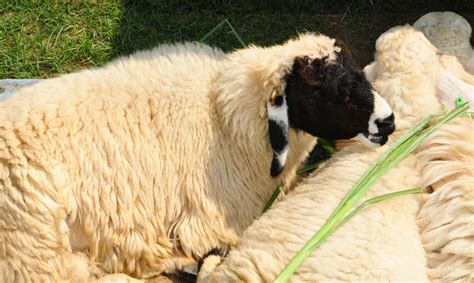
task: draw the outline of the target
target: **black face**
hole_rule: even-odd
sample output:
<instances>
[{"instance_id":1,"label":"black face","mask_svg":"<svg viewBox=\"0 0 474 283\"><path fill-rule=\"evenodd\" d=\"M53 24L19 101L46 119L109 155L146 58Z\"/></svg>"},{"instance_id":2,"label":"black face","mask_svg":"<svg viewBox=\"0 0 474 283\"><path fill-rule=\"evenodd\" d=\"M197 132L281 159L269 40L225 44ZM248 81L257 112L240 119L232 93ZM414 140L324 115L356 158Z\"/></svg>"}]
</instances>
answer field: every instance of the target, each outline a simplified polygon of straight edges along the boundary
<instances>
[{"instance_id":1,"label":"black face","mask_svg":"<svg viewBox=\"0 0 474 283\"><path fill-rule=\"evenodd\" d=\"M311 63L307 57L295 59L293 70L286 79L286 93L288 105L288 116L290 124L293 128L297 128L316 136L332 140L341 139L348 139L368 130L369 119L374 110L374 97L371 86L360 69L354 64L350 56L342 45L341 52L337 53L336 62L331 62L326 58L314 59Z\"/></svg>"}]
</instances>

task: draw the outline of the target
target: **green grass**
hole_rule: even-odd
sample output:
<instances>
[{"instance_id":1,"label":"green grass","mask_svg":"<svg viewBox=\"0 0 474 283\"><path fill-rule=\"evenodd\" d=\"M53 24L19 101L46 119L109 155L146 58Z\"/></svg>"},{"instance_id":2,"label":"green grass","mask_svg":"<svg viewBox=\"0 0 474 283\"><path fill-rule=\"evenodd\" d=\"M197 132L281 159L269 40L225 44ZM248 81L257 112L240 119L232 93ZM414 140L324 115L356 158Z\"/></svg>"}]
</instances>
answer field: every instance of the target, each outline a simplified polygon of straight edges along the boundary
<instances>
[{"instance_id":1,"label":"green grass","mask_svg":"<svg viewBox=\"0 0 474 283\"><path fill-rule=\"evenodd\" d=\"M69 72L89 66L103 64L109 60L113 52L112 42L119 24L123 11L120 6L112 3L97 5L55 5L35 4L24 2L27 4L14 4L2 3L0 7L0 78L25 78L48 77L55 74Z\"/></svg>"},{"instance_id":2,"label":"green grass","mask_svg":"<svg viewBox=\"0 0 474 283\"><path fill-rule=\"evenodd\" d=\"M87 1L46 1L32 0L26 1L0 0L0 78L44 78L93 66L101 65L118 56L131 53L136 50L149 48L163 42L173 42L187 40L199 40L226 18L246 44L253 43L264 45L279 43L300 32L308 30L321 32L344 39L353 50L354 56L362 65L370 62L375 40L381 32L396 24L412 22L427 11L448 9L457 11L471 22L474 22L474 12L468 0L406 0L396 1L368 0L320 1L300 0L251 1L213 0L149 0L133 1L105 0L94 3ZM206 38L206 42L228 51L242 46L228 26L224 26L215 33Z\"/></svg>"}]
</instances>

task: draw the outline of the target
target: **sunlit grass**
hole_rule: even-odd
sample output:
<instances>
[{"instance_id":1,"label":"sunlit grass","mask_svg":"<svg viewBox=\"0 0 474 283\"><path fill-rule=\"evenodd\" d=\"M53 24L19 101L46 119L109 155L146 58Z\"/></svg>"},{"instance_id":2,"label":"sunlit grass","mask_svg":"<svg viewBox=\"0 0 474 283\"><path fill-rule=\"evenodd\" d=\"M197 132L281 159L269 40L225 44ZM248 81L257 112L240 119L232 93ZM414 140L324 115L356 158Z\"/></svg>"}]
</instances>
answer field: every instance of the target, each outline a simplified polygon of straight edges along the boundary
<instances>
[{"instance_id":1,"label":"sunlit grass","mask_svg":"<svg viewBox=\"0 0 474 283\"><path fill-rule=\"evenodd\" d=\"M343 39L351 48L358 63L363 66L372 59L375 39L384 31L397 24L412 22L425 12L426 8L432 1L395 1L372 1L362 2L352 5L353 0L335 1L315 1L303 0L275 1L181 0L119 0L97 1L90 0L80 1L43 1L8 0L0 2L0 59L0 78L45 78L94 66L100 66L116 57L152 47L162 43L185 41L196 41L205 37L205 42L222 49L227 52L250 43L266 46L282 42L302 31L316 31L335 37ZM441 5L437 10L456 10L470 22L474 14L467 9L462 9L463 3L459 1L450 1L454 3ZM211 35L205 36L220 23L224 26ZM225 20L233 26L225 25Z\"/></svg>"}]
</instances>

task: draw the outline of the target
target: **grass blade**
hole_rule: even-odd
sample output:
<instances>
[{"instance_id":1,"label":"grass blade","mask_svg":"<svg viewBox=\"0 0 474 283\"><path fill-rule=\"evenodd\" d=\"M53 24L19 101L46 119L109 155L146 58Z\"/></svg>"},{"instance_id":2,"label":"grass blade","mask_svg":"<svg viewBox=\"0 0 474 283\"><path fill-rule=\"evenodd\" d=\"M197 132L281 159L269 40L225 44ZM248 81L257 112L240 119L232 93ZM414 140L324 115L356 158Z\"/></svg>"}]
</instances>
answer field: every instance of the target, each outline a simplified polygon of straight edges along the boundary
<instances>
[{"instance_id":1,"label":"grass blade","mask_svg":"<svg viewBox=\"0 0 474 283\"><path fill-rule=\"evenodd\" d=\"M313 247L315 248L319 247L322 243L340 227L351 219L364 208L370 205L393 198L405 195L421 193L422 191L419 187L414 189L406 190L387 194L372 198L364 202L355 209L349 214L345 217L332 229L326 234L322 236L320 241ZM281 273L277 277L274 282L287 282L289 278L294 272L290 274L284 274L285 270L289 267L294 268L299 268L296 261L293 265L291 261L290 262ZM308 256L312 253L310 252ZM300 255L300 253L297 254Z\"/></svg>"},{"instance_id":2,"label":"grass blade","mask_svg":"<svg viewBox=\"0 0 474 283\"><path fill-rule=\"evenodd\" d=\"M247 46L242 39L230 22L226 19L224 19L199 40L200 42L204 42L206 40L213 34L218 30L225 24L229 27L231 31L237 39L242 46L243 48L247 47Z\"/></svg>"},{"instance_id":3,"label":"grass blade","mask_svg":"<svg viewBox=\"0 0 474 283\"><path fill-rule=\"evenodd\" d=\"M283 193L283 184L280 184L274 191L270 198L266 203L263 209L262 210L262 214L266 212L272 205L276 199L279 195L281 193Z\"/></svg>"},{"instance_id":4,"label":"grass blade","mask_svg":"<svg viewBox=\"0 0 474 283\"><path fill-rule=\"evenodd\" d=\"M244 48L248 47L247 46L236 31L229 21L226 18L225 21L230 28L233 33L239 42L242 46Z\"/></svg>"},{"instance_id":5,"label":"grass blade","mask_svg":"<svg viewBox=\"0 0 474 283\"><path fill-rule=\"evenodd\" d=\"M433 115L428 117L422 121L411 130L403 136L396 142L376 160L362 176L339 204L323 226L319 230L304 246L292 260L287 265L277 277L274 282L286 282L291 276L303 263L310 254L331 234L340 226L345 216L353 205L362 198L374 183L385 173L401 161L420 145L426 138L440 127L454 118L466 112L469 106L466 103L435 120L430 126L426 127L429 122L433 119Z\"/></svg>"},{"instance_id":6,"label":"grass blade","mask_svg":"<svg viewBox=\"0 0 474 283\"><path fill-rule=\"evenodd\" d=\"M333 230L335 231L336 230L350 220L358 213L363 209L370 205L376 204L376 203L387 200L397 197L411 194L415 194L422 193L422 192L421 188L413 188L415 189L404 190L386 194L369 199L365 201L355 209L352 211L347 215L335 226Z\"/></svg>"},{"instance_id":7,"label":"grass blade","mask_svg":"<svg viewBox=\"0 0 474 283\"><path fill-rule=\"evenodd\" d=\"M327 140L322 138L318 138L318 142L325 150L325 151L331 155L335 153L336 153L336 149L334 145L330 142Z\"/></svg>"},{"instance_id":8,"label":"grass blade","mask_svg":"<svg viewBox=\"0 0 474 283\"><path fill-rule=\"evenodd\" d=\"M203 42L219 29L226 23L226 19L225 19L222 21L212 29L198 41Z\"/></svg>"},{"instance_id":9,"label":"grass blade","mask_svg":"<svg viewBox=\"0 0 474 283\"><path fill-rule=\"evenodd\" d=\"M336 212L341 209L344 204L357 193L357 189L364 184L368 177L376 168L380 166L381 162L388 157L391 152L398 148L422 129L432 120L433 116L430 115L424 119L420 122L408 132L404 135L392 145L378 158L376 160L365 172L357 182L354 186L355 189L351 190L343 199L330 217L329 220L335 217Z\"/></svg>"},{"instance_id":10,"label":"grass blade","mask_svg":"<svg viewBox=\"0 0 474 283\"><path fill-rule=\"evenodd\" d=\"M307 172L317 168L325 161L321 161L314 163L305 165L297 169L297 174L300 175Z\"/></svg>"}]
</instances>

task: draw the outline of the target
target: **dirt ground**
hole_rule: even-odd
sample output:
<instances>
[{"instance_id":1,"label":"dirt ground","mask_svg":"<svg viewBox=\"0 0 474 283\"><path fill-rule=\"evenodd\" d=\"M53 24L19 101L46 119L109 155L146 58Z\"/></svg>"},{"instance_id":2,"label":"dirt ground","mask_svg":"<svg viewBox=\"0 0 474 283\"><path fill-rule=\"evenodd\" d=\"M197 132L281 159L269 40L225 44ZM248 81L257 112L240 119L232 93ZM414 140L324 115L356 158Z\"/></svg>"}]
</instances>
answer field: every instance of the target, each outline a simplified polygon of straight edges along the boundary
<instances>
[{"instance_id":1,"label":"dirt ground","mask_svg":"<svg viewBox=\"0 0 474 283\"><path fill-rule=\"evenodd\" d=\"M334 32L336 37L340 37L345 39L347 43L351 48L354 57L362 67L373 61L373 55L375 51L375 41L381 34L390 28L397 25L412 24L423 15L426 13L423 11L415 11L411 13L395 14L374 14L372 17L368 18L365 24L365 28L354 31L350 25L341 24L341 29ZM474 27L474 12L470 11L463 12L459 11L457 12L462 16ZM471 37L471 45L474 45L473 37ZM472 5L474 6L474 1L472 1Z\"/></svg>"},{"instance_id":2,"label":"dirt ground","mask_svg":"<svg viewBox=\"0 0 474 283\"><path fill-rule=\"evenodd\" d=\"M192 3L185 1L170 7L170 12L193 18L193 23L185 27L176 27L175 32L169 33L163 29L169 19L163 19L158 26L154 25L154 31L165 33L164 41L195 40L211 29L202 22L221 20L225 18L231 22L237 32L245 43L254 43L258 45L269 45L281 42L303 31L317 31L344 40L352 51L354 57L360 65L364 66L372 61L375 48L375 41L383 32L396 25L412 24L419 18L428 12L439 11L452 11L462 16L474 26L474 0L468 0L355 0L329 1L325 0L315 1L304 0L270 1L196 1ZM122 26L126 28L124 35L130 36L130 29L136 30L136 34L147 36L146 31L152 31L151 27L147 28L149 21L145 20L138 29L133 26L140 19L146 19L153 7L139 5L132 1L125 5L126 10L122 19ZM227 51L241 47L239 43L228 28L223 28L205 41ZM137 41L133 42L128 40L118 31L115 40L115 48L118 53L126 53L141 46ZM209 2L216 2L220 5L210 5ZM152 4L154 0L147 0Z\"/></svg>"},{"instance_id":3,"label":"dirt ground","mask_svg":"<svg viewBox=\"0 0 474 283\"><path fill-rule=\"evenodd\" d=\"M375 42L379 35L395 25L412 24L425 13L435 11L454 11L474 24L474 0L272 0L253 1L249 0L110 0L106 1L92 1L88 5L85 0L51 4L41 1L0 1L0 79L17 79L46 78L104 64L117 57L165 43L184 41L199 41L226 18L245 44L269 45L278 44L305 31L315 31L343 39L351 49L356 60L362 67L372 60ZM227 52L243 46L228 26L223 26L203 41Z\"/></svg>"}]
</instances>

